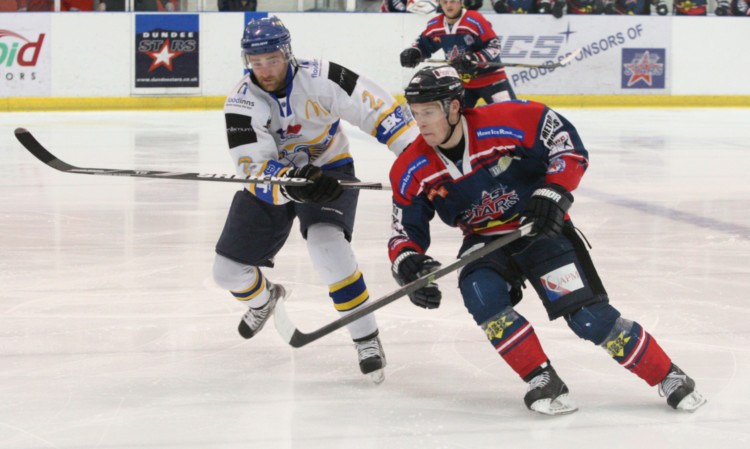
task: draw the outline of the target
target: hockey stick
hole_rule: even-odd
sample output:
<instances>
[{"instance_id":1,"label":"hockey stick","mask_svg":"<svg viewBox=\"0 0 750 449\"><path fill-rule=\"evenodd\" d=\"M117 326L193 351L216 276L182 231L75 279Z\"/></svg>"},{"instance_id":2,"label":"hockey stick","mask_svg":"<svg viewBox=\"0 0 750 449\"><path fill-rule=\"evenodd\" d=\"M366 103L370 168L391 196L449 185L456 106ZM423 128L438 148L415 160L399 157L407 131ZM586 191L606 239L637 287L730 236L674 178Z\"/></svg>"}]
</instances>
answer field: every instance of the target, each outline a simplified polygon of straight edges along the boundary
<instances>
[{"instance_id":1,"label":"hockey stick","mask_svg":"<svg viewBox=\"0 0 750 449\"><path fill-rule=\"evenodd\" d=\"M275 306L274 317L275 326L284 340L293 347L298 348L317 340L333 332L354 321L379 309L402 297L407 295L452 272L528 234L534 223L528 223L509 233L464 256L450 264L417 279L359 309L332 322L310 333L301 332L291 320L285 307L284 300L280 299Z\"/></svg>"},{"instance_id":2,"label":"hockey stick","mask_svg":"<svg viewBox=\"0 0 750 449\"><path fill-rule=\"evenodd\" d=\"M243 176L223 174L212 174L158 171L150 170L127 170L104 168L84 168L71 165L59 159L42 146L30 132L23 128L16 128L15 135L20 143L33 155L45 164L57 170L68 173L115 176L200 181L209 181L260 184L273 184L291 186L305 185L313 182L303 178L289 178L270 176ZM340 185L344 188L355 189L390 190L390 186L384 186L380 183L347 181L339 180Z\"/></svg>"},{"instance_id":3,"label":"hockey stick","mask_svg":"<svg viewBox=\"0 0 750 449\"><path fill-rule=\"evenodd\" d=\"M526 68L549 69L559 68L567 64L577 57L582 52L582 48L578 48L574 52L557 62L549 64L536 65L532 64L515 63L479 62L474 64L478 66L495 67L511 67ZM440 63L448 64L452 61L432 59L427 59L422 62L433 63Z\"/></svg>"}]
</instances>

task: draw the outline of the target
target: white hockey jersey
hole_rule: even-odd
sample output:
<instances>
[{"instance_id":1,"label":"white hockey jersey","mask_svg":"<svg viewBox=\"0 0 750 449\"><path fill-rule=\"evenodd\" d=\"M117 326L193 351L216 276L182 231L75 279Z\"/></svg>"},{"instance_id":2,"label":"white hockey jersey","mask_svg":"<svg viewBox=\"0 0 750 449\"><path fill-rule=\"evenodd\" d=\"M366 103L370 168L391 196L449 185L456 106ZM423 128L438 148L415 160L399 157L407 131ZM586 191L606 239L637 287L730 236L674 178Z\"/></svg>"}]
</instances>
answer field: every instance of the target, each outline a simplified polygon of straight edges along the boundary
<instances>
[{"instance_id":1,"label":"white hockey jersey","mask_svg":"<svg viewBox=\"0 0 750 449\"><path fill-rule=\"evenodd\" d=\"M348 140L341 128L339 120L343 119L375 137L397 155L420 134L408 110L400 105L385 89L370 79L335 63L322 60L298 60L299 67L296 72L291 66L288 72L286 96L281 98L262 89L252 81L249 74L244 77L227 99L224 106L230 152L239 175L264 175L279 176L292 167L297 167L310 163L325 169L352 162ZM249 184L248 190L262 200L274 204L283 204L289 201L279 193L279 187L266 184Z\"/></svg>"}]
</instances>

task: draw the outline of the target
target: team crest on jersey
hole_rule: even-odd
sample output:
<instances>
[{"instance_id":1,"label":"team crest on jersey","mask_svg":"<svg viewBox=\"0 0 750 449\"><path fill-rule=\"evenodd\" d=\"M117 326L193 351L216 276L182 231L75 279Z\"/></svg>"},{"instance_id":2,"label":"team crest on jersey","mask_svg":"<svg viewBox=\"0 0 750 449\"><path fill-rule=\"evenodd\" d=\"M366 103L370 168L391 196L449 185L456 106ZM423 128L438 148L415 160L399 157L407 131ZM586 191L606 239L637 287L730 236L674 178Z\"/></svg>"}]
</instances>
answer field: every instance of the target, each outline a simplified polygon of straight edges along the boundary
<instances>
[{"instance_id":1,"label":"team crest on jersey","mask_svg":"<svg viewBox=\"0 0 750 449\"><path fill-rule=\"evenodd\" d=\"M446 53L446 59L448 60L452 60L454 59L463 53L463 51L459 49L457 45L455 45L447 52Z\"/></svg>"},{"instance_id":2,"label":"team crest on jersey","mask_svg":"<svg viewBox=\"0 0 750 449\"><path fill-rule=\"evenodd\" d=\"M550 164L546 172L546 174L554 174L559 173L565 170L566 164L565 160L561 158L555 158Z\"/></svg>"},{"instance_id":3,"label":"team crest on jersey","mask_svg":"<svg viewBox=\"0 0 750 449\"><path fill-rule=\"evenodd\" d=\"M468 210L464 212L463 221L469 225L473 225L485 222L499 217L518 203L519 198L515 190L506 193L505 187L501 185L496 189L491 192L483 192L480 204L473 204Z\"/></svg>"},{"instance_id":4,"label":"team crest on jersey","mask_svg":"<svg viewBox=\"0 0 750 449\"><path fill-rule=\"evenodd\" d=\"M464 36L464 40L466 44L470 46L471 45L474 43L474 40L473 36L467 34L467 35Z\"/></svg>"},{"instance_id":5,"label":"team crest on jersey","mask_svg":"<svg viewBox=\"0 0 750 449\"><path fill-rule=\"evenodd\" d=\"M318 141L312 141L295 144L292 143L279 150L279 156L280 160L286 160L293 165L300 166L307 163L311 163L320 157L325 151L336 135L340 121L337 121L329 127L326 133L324 133ZM296 128L299 124L294 127L288 127L286 132L291 128ZM288 134L286 138L289 139L293 136ZM301 128L298 128L297 131L298 133Z\"/></svg>"},{"instance_id":6,"label":"team crest on jersey","mask_svg":"<svg viewBox=\"0 0 750 449\"><path fill-rule=\"evenodd\" d=\"M539 278L545 290L550 301L554 301L565 295L577 290L584 288L582 278L575 264L571 263L552 271Z\"/></svg>"}]
</instances>

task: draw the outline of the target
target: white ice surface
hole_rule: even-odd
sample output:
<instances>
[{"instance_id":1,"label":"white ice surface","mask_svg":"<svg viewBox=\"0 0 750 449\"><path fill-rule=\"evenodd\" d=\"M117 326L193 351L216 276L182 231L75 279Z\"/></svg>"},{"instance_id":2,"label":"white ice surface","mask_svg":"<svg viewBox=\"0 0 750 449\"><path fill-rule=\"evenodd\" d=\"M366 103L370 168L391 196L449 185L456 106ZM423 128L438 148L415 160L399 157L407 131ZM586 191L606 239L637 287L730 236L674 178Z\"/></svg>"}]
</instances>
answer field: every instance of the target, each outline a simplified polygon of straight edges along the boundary
<instances>
[{"instance_id":1,"label":"white ice surface","mask_svg":"<svg viewBox=\"0 0 750 449\"><path fill-rule=\"evenodd\" d=\"M517 309L533 323L545 349L581 409L573 415L551 418L531 414L521 402L526 387L494 351L462 305L454 275L440 282L445 295L440 309L425 312L403 299L382 309L377 315L388 360L387 381L376 387L358 372L355 353L345 330L296 350L285 345L272 325L248 342L235 332L243 308L210 280L214 246L236 185L64 174L40 164L12 137L15 126L27 127L60 158L78 166L232 173L220 112L120 112L0 114L0 449L56 448L238 448L355 449L384 448L750 448L750 199L750 109L573 109L560 111L577 126L591 155L591 165L576 196L571 215L593 245L592 254L614 305L627 317L643 324L682 368L693 377L709 402L695 414L676 413L647 384L612 361L603 350L575 337L562 320L550 322L531 290ZM311 265L296 227L268 277L293 289L287 309L302 330L311 331L338 317ZM373 298L395 289L385 251L390 222L390 194L363 190L353 244ZM386 182L392 155L368 136L347 126L361 180ZM458 231L434 222L432 256L451 261L461 240Z\"/></svg>"}]
</instances>

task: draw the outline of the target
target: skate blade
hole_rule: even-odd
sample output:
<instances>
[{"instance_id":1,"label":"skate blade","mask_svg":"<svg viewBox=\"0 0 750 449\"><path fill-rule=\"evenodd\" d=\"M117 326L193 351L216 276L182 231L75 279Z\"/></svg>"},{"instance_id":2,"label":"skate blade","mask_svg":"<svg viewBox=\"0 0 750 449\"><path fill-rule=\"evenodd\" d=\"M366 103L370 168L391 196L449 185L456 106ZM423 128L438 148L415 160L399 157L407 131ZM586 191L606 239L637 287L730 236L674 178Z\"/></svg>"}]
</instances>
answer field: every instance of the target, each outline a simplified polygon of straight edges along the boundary
<instances>
[{"instance_id":1,"label":"skate blade","mask_svg":"<svg viewBox=\"0 0 750 449\"><path fill-rule=\"evenodd\" d=\"M553 400L547 399L541 399L531 404L530 409L538 413L551 416L570 414L576 412L578 409L576 403L569 399L567 394L563 394Z\"/></svg>"},{"instance_id":2,"label":"skate blade","mask_svg":"<svg viewBox=\"0 0 750 449\"><path fill-rule=\"evenodd\" d=\"M382 383L385 379L385 374L384 369L379 369L374 371L367 374L373 383L378 384Z\"/></svg>"},{"instance_id":3,"label":"skate blade","mask_svg":"<svg viewBox=\"0 0 750 449\"><path fill-rule=\"evenodd\" d=\"M689 412L693 412L706 403L707 401L701 394L696 391L693 391L679 402L676 409Z\"/></svg>"}]
</instances>

